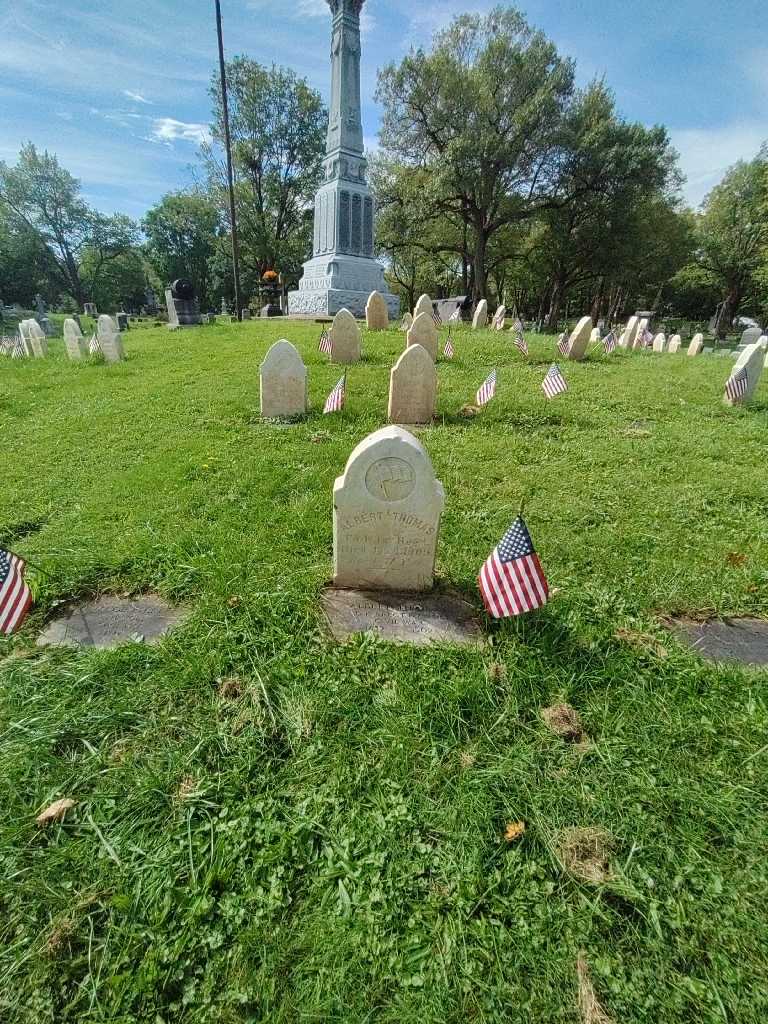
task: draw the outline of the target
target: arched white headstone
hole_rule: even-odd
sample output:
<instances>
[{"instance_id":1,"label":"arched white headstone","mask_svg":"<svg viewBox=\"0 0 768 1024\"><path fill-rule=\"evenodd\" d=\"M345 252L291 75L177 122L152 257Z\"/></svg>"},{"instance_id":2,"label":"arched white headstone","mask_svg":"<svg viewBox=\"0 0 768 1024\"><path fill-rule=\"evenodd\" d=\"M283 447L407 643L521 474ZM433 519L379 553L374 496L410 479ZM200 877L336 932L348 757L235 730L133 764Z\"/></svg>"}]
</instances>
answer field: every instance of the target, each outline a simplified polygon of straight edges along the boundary
<instances>
[{"instance_id":1,"label":"arched white headstone","mask_svg":"<svg viewBox=\"0 0 768 1024\"><path fill-rule=\"evenodd\" d=\"M121 335L114 320L109 315L103 314L98 316L97 327L97 339L106 363L116 363L125 359Z\"/></svg>"},{"instance_id":2,"label":"arched white headstone","mask_svg":"<svg viewBox=\"0 0 768 1024\"><path fill-rule=\"evenodd\" d=\"M567 355L567 358L572 361L579 361L583 359L586 353L590 340L593 325L591 317L585 316L580 319L570 337L570 343Z\"/></svg>"},{"instance_id":3,"label":"arched white headstone","mask_svg":"<svg viewBox=\"0 0 768 1024\"><path fill-rule=\"evenodd\" d=\"M297 349L288 341L283 339L276 342L268 351L260 368L260 385L261 415L265 418L288 418L304 415L307 411L307 370Z\"/></svg>"},{"instance_id":4,"label":"arched white headstone","mask_svg":"<svg viewBox=\"0 0 768 1024\"><path fill-rule=\"evenodd\" d=\"M472 326L472 330L483 329L487 326L488 316L488 304L486 299L481 299L478 303L473 317Z\"/></svg>"},{"instance_id":5,"label":"arched white headstone","mask_svg":"<svg viewBox=\"0 0 768 1024\"><path fill-rule=\"evenodd\" d=\"M688 356L695 356L701 353L704 347L704 338L702 333L696 333L694 336L688 348L687 353Z\"/></svg>"},{"instance_id":6,"label":"arched white headstone","mask_svg":"<svg viewBox=\"0 0 768 1024\"><path fill-rule=\"evenodd\" d=\"M765 365L766 353L768 349L768 337L763 336L755 343L747 347L740 355L734 366L730 376L734 375L744 368L747 375L746 393L739 399L732 399L725 395L724 402L729 405L744 404L751 399L757 387Z\"/></svg>"},{"instance_id":7,"label":"arched white headstone","mask_svg":"<svg viewBox=\"0 0 768 1024\"><path fill-rule=\"evenodd\" d=\"M63 331L66 351L69 359L74 361L78 361L87 357L88 353L88 346L86 341L78 324L74 319L69 318L64 320Z\"/></svg>"},{"instance_id":8,"label":"arched white headstone","mask_svg":"<svg viewBox=\"0 0 768 1024\"><path fill-rule=\"evenodd\" d=\"M422 313L416 317L407 333L406 346L420 345L427 351L434 361L437 361L439 337L437 328L430 314Z\"/></svg>"},{"instance_id":9,"label":"arched white headstone","mask_svg":"<svg viewBox=\"0 0 768 1024\"><path fill-rule=\"evenodd\" d=\"M422 313L426 313L431 317L433 313L433 306L432 301L429 295L425 293L420 296L413 311L413 321Z\"/></svg>"},{"instance_id":10,"label":"arched white headstone","mask_svg":"<svg viewBox=\"0 0 768 1024\"><path fill-rule=\"evenodd\" d=\"M664 333L659 333L654 337L653 344L653 353L664 353L666 344L666 338Z\"/></svg>"},{"instance_id":11,"label":"arched white headstone","mask_svg":"<svg viewBox=\"0 0 768 1024\"><path fill-rule=\"evenodd\" d=\"M389 426L369 435L351 453L343 475L336 480L334 488L334 583L335 587L403 591L426 591L433 586L435 560L440 518L444 504L443 485L436 479L430 459L418 439L399 426Z\"/></svg>"},{"instance_id":12,"label":"arched white headstone","mask_svg":"<svg viewBox=\"0 0 768 1024\"><path fill-rule=\"evenodd\" d=\"M387 304L382 295L377 291L373 291L368 299L366 306L366 323L369 330L376 331L387 330L389 325L389 316Z\"/></svg>"},{"instance_id":13,"label":"arched white headstone","mask_svg":"<svg viewBox=\"0 0 768 1024\"><path fill-rule=\"evenodd\" d=\"M28 336L32 354L35 358L45 358L48 354L48 345L47 338L44 331L36 320L30 318L27 322Z\"/></svg>"},{"instance_id":14,"label":"arched white headstone","mask_svg":"<svg viewBox=\"0 0 768 1024\"><path fill-rule=\"evenodd\" d=\"M677 353L680 349L682 340L680 335L676 334L671 338L667 347L667 353Z\"/></svg>"},{"instance_id":15,"label":"arched white headstone","mask_svg":"<svg viewBox=\"0 0 768 1024\"><path fill-rule=\"evenodd\" d=\"M420 344L413 344L404 351L391 371L388 413L388 419L391 423L408 424L428 423L432 421L435 411L437 388L437 370L431 354Z\"/></svg>"},{"instance_id":16,"label":"arched white headstone","mask_svg":"<svg viewBox=\"0 0 768 1024\"><path fill-rule=\"evenodd\" d=\"M360 329L354 317L350 311L344 308L335 315L330 332L332 346L330 358L331 363L350 364L358 362L361 357L361 334Z\"/></svg>"}]
</instances>

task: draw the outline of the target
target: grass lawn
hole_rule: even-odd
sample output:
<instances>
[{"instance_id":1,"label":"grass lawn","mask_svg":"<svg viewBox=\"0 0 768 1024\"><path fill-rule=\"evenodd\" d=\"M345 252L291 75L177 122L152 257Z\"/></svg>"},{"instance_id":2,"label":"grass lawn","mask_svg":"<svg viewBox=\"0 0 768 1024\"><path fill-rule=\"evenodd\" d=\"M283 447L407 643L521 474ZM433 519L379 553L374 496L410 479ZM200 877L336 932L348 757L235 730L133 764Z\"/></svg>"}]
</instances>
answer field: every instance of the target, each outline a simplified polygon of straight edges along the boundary
<instances>
[{"instance_id":1,"label":"grass lawn","mask_svg":"<svg viewBox=\"0 0 768 1024\"><path fill-rule=\"evenodd\" d=\"M454 362L440 364L439 423L417 430L447 491L437 574L480 606L474 576L525 498L526 518L556 596L548 607L524 620L490 625L487 650L396 648L363 637L340 647L328 639L317 597L332 571L331 489L355 444L385 421L389 370L404 342L399 331L364 338L365 360L350 369L346 415L322 417L322 402L341 373L317 352L317 325L257 322L180 333L151 328L126 335L127 362L114 367L66 362L59 339L48 361L0 361L0 424L3 440L0 542L43 565L34 613L19 636L0 643L0 1020L12 1022L212 1022L446 1024L465 1022L572 1022L580 1018L576 960L582 953L604 1011L617 1022L765 1022L768 1012L768 862L766 858L766 672L702 663L659 626L666 611L768 614L768 381L747 409L728 409L720 403L731 360L619 352L563 367L572 390L549 403L538 388L554 352L554 338L533 338L527 364L507 335L459 333ZM190 620L158 646L89 653L35 649L35 632L72 595L153 590L192 607ZM269 344L283 335L298 345L309 367L312 415L290 428L259 422L258 366ZM572 826L603 830L608 859L602 882L584 881L570 865L563 837ZM580 712L590 745L566 743L546 728L540 709L562 699ZM493 366L500 368L497 399L474 420L457 415ZM34 815L59 796L78 801L63 823L38 830ZM526 823L522 838L505 841L507 824Z\"/></svg>"}]
</instances>

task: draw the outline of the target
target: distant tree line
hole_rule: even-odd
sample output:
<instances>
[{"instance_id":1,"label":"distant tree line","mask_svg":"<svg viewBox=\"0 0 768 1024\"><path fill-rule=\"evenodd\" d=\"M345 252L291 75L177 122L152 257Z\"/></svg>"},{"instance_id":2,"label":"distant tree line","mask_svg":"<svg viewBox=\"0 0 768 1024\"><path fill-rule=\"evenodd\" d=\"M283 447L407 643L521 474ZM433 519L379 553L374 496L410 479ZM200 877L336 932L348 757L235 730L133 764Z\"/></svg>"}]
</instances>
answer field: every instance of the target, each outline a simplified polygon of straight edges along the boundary
<instances>
[{"instance_id":1,"label":"distant tree line","mask_svg":"<svg viewBox=\"0 0 768 1024\"><path fill-rule=\"evenodd\" d=\"M768 318L768 149L730 169L696 213L682 204L679 162L664 128L628 122L617 112L613 95L601 79L579 89L574 85L574 64L513 7L498 7L488 15L464 14L435 36L430 50L415 50L380 71L377 96L383 108L379 153L371 161L372 182L378 199L377 248L392 286L410 309L424 290L437 297L458 294L504 302L553 329L569 312L616 318L642 307L702 320L719 308L722 334L740 312ZM222 146L223 126L218 76L212 76L212 141L202 147L194 187L164 196L138 224L121 215L104 216L84 203L79 183L50 155L27 143L13 167L0 162L0 278L3 300L31 304L36 292L64 307L94 300L101 308L142 306L148 287L158 293L177 276L191 278L206 309L232 299L231 246ZM227 67L244 293L255 297L264 271L274 268L294 283L311 252L313 197L321 179L327 117L320 95L292 71L236 56Z\"/></svg>"}]
</instances>

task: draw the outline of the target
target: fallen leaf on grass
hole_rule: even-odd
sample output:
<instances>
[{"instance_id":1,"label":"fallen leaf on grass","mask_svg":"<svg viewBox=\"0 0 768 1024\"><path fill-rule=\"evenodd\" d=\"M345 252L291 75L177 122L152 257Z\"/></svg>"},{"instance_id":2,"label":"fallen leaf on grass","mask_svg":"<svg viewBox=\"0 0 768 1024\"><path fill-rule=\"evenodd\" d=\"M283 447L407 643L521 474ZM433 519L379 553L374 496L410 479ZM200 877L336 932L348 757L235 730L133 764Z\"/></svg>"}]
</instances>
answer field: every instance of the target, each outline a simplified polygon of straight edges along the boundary
<instances>
[{"instance_id":1,"label":"fallen leaf on grass","mask_svg":"<svg viewBox=\"0 0 768 1024\"><path fill-rule=\"evenodd\" d=\"M496 662L492 662L488 667L487 673L490 680L497 681L504 681L507 677L507 671L506 666L502 663Z\"/></svg>"},{"instance_id":2,"label":"fallen leaf on grass","mask_svg":"<svg viewBox=\"0 0 768 1024\"><path fill-rule=\"evenodd\" d=\"M239 595L233 595L228 599L227 603L230 608L234 608L238 607L241 603L242 599Z\"/></svg>"},{"instance_id":3,"label":"fallen leaf on grass","mask_svg":"<svg viewBox=\"0 0 768 1024\"><path fill-rule=\"evenodd\" d=\"M729 565L736 567L741 567L746 563L747 557L744 553L732 552L727 554L726 559Z\"/></svg>"},{"instance_id":4,"label":"fallen leaf on grass","mask_svg":"<svg viewBox=\"0 0 768 1024\"><path fill-rule=\"evenodd\" d=\"M641 650L650 651L662 660L668 658L668 650L652 635L631 630L624 628L619 628L614 634L615 638L628 644L636 649Z\"/></svg>"},{"instance_id":5,"label":"fallen leaf on grass","mask_svg":"<svg viewBox=\"0 0 768 1024\"><path fill-rule=\"evenodd\" d=\"M597 999L586 960L585 955L581 952L577 959L576 970L577 972L579 1007L583 1024L614 1024L613 1020L606 1012Z\"/></svg>"},{"instance_id":6,"label":"fallen leaf on grass","mask_svg":"<svg viewBox=\"0 0 768 1024\"><path fill-rule=\"evenodd\" d=\"M479 407L471 405L466 405L461 408L459 412L459 416L466 418L473 418L477 416L480 411Z\"/></svg>"},{"instance_id":7,"label":"fallen leaf on grass","mask_svg":"<svg viewBox=\"0 0 768 1024\"><path fill-rule=\"evenodd\" d=\"M66 918L57 923L53 928L46 942L45 948L47 953L52 956L56 954L68 940L74 931L74 924L70 919Z\"/></svg>"},{"instance_id":8,"label":"fallen leaf on grass","mask_svg":"<svg viewBox=\"0 0 768 1024\"><path fill-rule=\"evenodd\" d=\"M52 803L36 817L37 826L44 827L51 823L62 821L68 810L75 806L75 801L68 798L63 798Z\"/></svg>"},{"instance_id":9,"label":"fallen leaf on grass","mask_svg":"<svg viewBox=\"0 0 768 1024\"><path fill-rule=\"evenodd\" d=\"M541 716L545 724L553 733L569 743L580 744L587 742L588 738L579 715L575 708L566 703L558 703L540 710Z\"/></svg>"},{"instance_id":10,"label":"fallen leaf on grass","mask_svg":"<svg viewBox=\"0 0 768 1024\"><path fill-rule=\"evenodd\" d=\"M525 831L526 826L524 821L508 823L505 830L505 840L509 843L514 842L521 838Z\"/></svg>"},{"instance_id":11,"label":"fallen leaf on grass","mask_svg":"<svg viewBox=\"0 0 768 1024\"><path fill-rule=\"evenodd\" d=\"M571 827L562 831L558 837L557 846L558 855L565 869L572 875L582 881L594 884L599 884L610 880L611 874L609 863L609 856L612 840L610 834L603 829L591 827Z\"/></svg>"}]
</instances>

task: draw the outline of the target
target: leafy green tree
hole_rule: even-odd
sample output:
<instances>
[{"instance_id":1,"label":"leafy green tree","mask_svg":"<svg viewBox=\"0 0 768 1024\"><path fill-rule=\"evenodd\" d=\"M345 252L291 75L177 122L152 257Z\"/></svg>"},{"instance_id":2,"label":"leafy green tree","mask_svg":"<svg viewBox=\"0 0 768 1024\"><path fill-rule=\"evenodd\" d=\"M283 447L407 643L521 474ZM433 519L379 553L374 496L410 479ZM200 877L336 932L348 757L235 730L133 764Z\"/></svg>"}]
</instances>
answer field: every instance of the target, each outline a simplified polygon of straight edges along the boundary
<instances>
[{"instance_id":1,"label":"leafy green tree","mask_svg":"<svg viewBox=\"0 0 768 1024\"><path fill-rule=\"evenodd\" d=\"M8 304L17 303L29 309L34 305L34 297L38 292L49 302L57 301L60 289L52 281L56 269L47 249L37 234L19 222L12 224L8 214L0 204L0 299Z\"/></svg>"},{"instance_id":2,"label":"leafy green tree","mask_svg":"<svg viewBox=\"0 0 768 1024\"><path fill-rule=\"evenodd\" d=\"M277 269L294 276L311 253L313 197L321 179L328 116L319 94L289 68L265 67L245 57L237 57L227 65L238 225L242 238L242 256L246 278L256 282L267 269ZM219 80L215 74L209 91L213 101L213 145L202 147L210 191L223 215L227 209L226 177L222 149L224 134Z\"/></svg>"},{"instance_id":3,"label":"leafy green tree","mask_svg":"<svg viewBox=\"0 0 768 1024\"><path fill-rule=\"evenodd\" d=\"M139 234L131 221L121 216L105 217L89 207L82 198L79 181L60 165L55 155L38 151L32 143L27 143L21 149L17 163L12 167L0 161L0 206L4 207L12 225L32 232L45 247L50 257L52 277L58 289L71 295L80 304L87 299L88 293L80 272L83 253L88 247L98 249L102 265L117 258L137 243Z\"/></svg>"},{"instance_id":4,"label":"leafy green tree","mask_svg":"<svg viewBox=\"0 0 768 1024\"><path fill-rule=\"evenodd\" d=\"M718 333L720 337L725 337L745 298L753 297L768 247L768 212L766 208L768 153L764 149L753 161L739 161L728 171L723 179L706 197L698 231L700 265L712 274L719 283L724 302Z\"/></svg>"},{"instance_id":5,"label":"leafy green tree","mask_svg":"<svg viewBox=\"0 0 768 1024\"><path fill-rule=\"evenodd\" d=\"M413 167L425 168L431 176L434 212L448 215L467 225L472 235L473 295L477 299L487 294L487 253L494 235L508 225L526 221L551 200L557 184L558 166L557 132L573 86L573 65L558 56L555 46L541 32L533 31L516 9L498 7L487 16L465 15L456 18L450 27L436 35L431 52L411 51L399 65L391 64L380 72L377 96L384 106L381 142L387 156Z\"/></svg>"},{"instance_id":6,"label":"leafy green tree","mask_svg":"<svg viewBox=\"0 0 768 1024\"><path fill-rule=\"evenodd\" d=\"M199 193L178 192L165 195L157 205L148 211L142 225L146 238L146 252L149 263L165 287L178 277L190 278L203 307L212 303L213 262L223 229L221 212L211 196Z\"/></svg>"},{"instance_id":7,"label":"leafy green tree","mask_svg":"<svg viewBox=\"0 0 768 1024\"><path fill-rule=\"evenodd\" d=\"M147 270L141 251L136 248L130 249L105 262L99 249L94 246L84 250L81 266L81 275L88 289L88 293L99 309L105 311L113 311L122 308L137 309L144 303L147 285Z\"/></svg>"}]
</instances>

